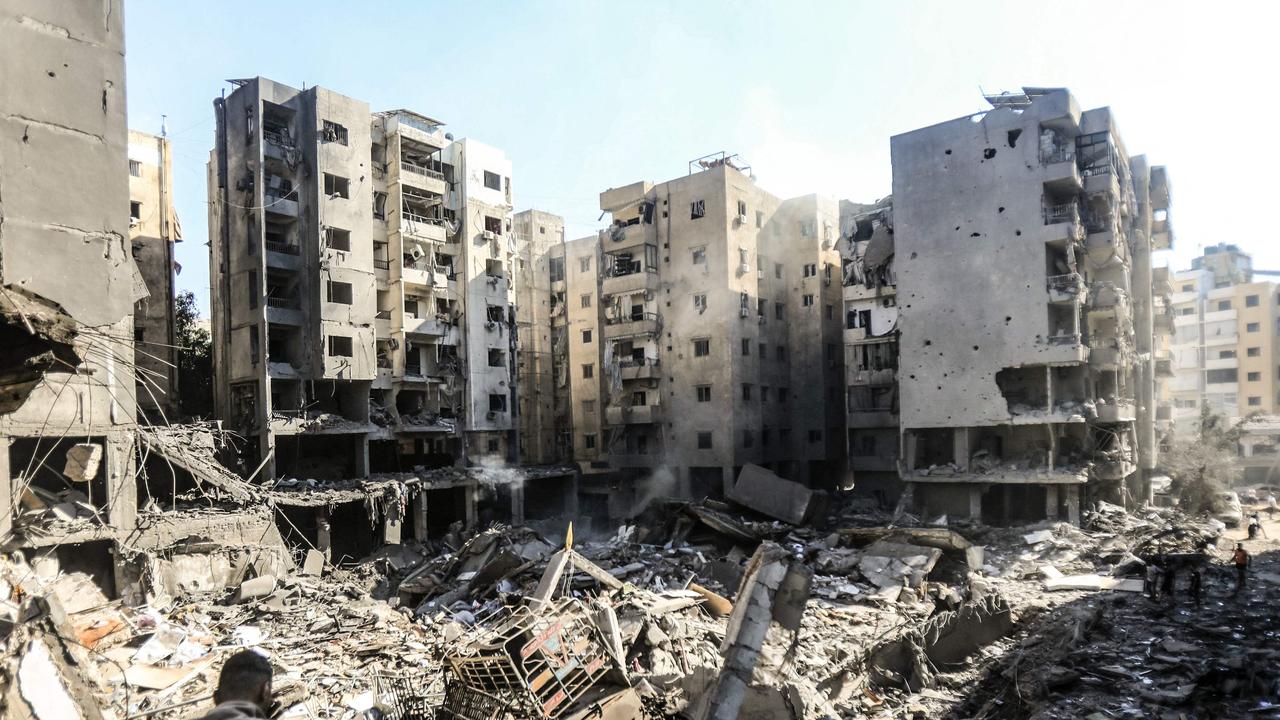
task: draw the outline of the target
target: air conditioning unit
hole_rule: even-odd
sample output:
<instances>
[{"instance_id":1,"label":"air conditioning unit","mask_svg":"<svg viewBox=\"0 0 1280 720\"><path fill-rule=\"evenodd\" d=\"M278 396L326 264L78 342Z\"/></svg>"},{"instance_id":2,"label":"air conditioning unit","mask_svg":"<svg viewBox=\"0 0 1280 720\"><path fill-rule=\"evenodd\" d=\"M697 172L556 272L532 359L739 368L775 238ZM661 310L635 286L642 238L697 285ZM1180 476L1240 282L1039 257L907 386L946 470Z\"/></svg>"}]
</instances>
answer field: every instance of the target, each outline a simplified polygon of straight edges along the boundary
<instances>
[{"instance_id":1,"label":"air conditioning unit","mask_svg":"<svg viewBox=\"0 0 1280 720\"><path fill-rule=\"evenodd\" d=\"M823 284L826 286L830 286L832 282L832 278L828 276L826 276L823 280Z\"/></svg>"},{"instance_id":2,"label":"air conditioning unit","mask_svg":"<svg viewBox=\"0 0 1280 720\"><path fill-rule=\"evenodd\" d=\"M492 420L496 418L497 416L497 412L493 411L489 411L486 415L486 419Z\"/></svg>"},{"instance_id":3,"label":"air conditioning unit","mask_svg":"<svg viewBox=\"0 0 1280 720\"><path fill-rule=\"evenodd\" d=\"M497 324L496 322L492 321L487 321L486 324L486 328L491 330L495 328Z\"/></svg>"},{"instance_id":4,"label":"air conditioning unit","mask_svg":"<svg viewBox=\"0 0 1280 720\"><path fill-rule=\"evenodd\" d=\"M483 239L487 241L491 241L495 240L497 236L493 231L485 230L482 234Z\"/></svg>"},{"instance_id":5,"label":"air conditioning unit","mask_svg":"<svg viewBox=\"0 0 1280 720\"><path fill-rule=\"evenodd\" d=\"M750 269L750 265L746 263L740 264L740 272L744 274L749 273Z\"/></svg>"},{"instance_id":6,"label":"air conditioning unit","mask_svg":"<svg viewBox=\"0 0 1280 720\"><path fill-rule=\"evenodd\" d=\"M764 278L764 273L763 269L758 269L757 272L757 279L759 280L763 280Z\"/></svg>"},{"instance_id":7,"label":"air conditioning unit","mask_svg":"<svg viewBox=\"0 0 1280 720\"><path fill-rule=\"evenodd\" d=\"M739 214L738 217L738 222L744 224L748 223L747 222L747 215L745 214Z\"/></svg>"},{"instance_id":8,"label":"air conditioning unit","mask_svg":"<svg viewBox=\"0 0 1280 720\"><path fill-rule=\"evenodd\" d=\"M749 316L750 312L748 308L741 308L740 311L740 317L741 317L745 318Z\"/></svg>"}]
</instances>

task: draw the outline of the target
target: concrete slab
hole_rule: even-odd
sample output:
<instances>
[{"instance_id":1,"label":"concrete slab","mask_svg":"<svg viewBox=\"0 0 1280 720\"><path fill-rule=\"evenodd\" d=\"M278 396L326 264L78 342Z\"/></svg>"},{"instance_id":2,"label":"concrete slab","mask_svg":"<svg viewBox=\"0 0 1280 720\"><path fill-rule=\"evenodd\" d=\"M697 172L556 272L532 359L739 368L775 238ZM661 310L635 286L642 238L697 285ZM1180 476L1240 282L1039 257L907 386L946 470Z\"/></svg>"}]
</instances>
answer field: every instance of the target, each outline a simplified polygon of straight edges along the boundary
<instances>
[{"instance_id":1,"label":"concrete slab","mask_svg":"<svg viewBox=\"0 0 1280 720\"><path fill-rule=\"evenodd\" d=\"M801 524L808 513L814 492L801 484L787 480L760 466L747 464L742 469L735 483L726 495L730 500L745 507L794 525Z\"/></svg>"}]
</instances>

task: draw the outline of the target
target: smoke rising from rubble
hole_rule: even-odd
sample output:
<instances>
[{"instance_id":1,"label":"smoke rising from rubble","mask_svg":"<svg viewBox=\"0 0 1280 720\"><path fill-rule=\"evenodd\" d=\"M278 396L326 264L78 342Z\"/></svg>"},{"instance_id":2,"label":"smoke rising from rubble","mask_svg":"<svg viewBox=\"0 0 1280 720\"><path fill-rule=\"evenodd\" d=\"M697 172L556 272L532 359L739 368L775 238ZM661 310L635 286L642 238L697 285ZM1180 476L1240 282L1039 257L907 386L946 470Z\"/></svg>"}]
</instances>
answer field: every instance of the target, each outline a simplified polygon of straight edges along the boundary
<instances>
[{"instance_id":1,"label":"smoke rising from rubble","mask_svg":"<svg viewBox=\"0 0 1280 720\"><path fill-rule=\"evenodd\" d=\"M511 467L499 457L493 456L486 456L476 460L475 475L477 480L489 490L495 490L499 487L508 487L512 489L523 488L526 479L524 474L518 470Z\"/></svg>"},{"instance_id":2,"label":"smoke rising from rubble","mask_svg":"<svg viewBox=\"0 0 1280 720\"><path fill-rule=\"evenodd\" d=\"M677 478L670 468L664 464L655 469L653 473L638 481L636 485L636 499L633 506L636 515L640 513L656 498L675 495L677 488Z\"/></svg>"}]
</instances>

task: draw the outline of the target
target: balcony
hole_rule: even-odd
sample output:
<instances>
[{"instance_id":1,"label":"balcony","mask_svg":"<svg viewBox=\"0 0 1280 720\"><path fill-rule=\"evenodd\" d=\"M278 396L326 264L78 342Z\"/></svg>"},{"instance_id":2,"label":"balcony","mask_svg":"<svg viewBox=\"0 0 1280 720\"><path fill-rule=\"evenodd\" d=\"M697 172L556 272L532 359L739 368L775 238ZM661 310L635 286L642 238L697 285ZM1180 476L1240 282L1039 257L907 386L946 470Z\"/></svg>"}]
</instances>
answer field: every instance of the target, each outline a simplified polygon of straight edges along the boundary
<instances>
[{"instance_id":1,"label":"balcony","mask_svg":"<svg viewBox=\"0 0 1280 720\"><path fill-rule=\"evenodd\" d=\"M296 192L291 190L286 192L274 192L269 190L264 193L264 208L267 213L298 218L299 210Z\"/></svg>"},{"instance_id":2,"label":"balcony","mask_svg":"<svg viewBox=\"0 0 1280 720\"><path fill-rule=\"evenodd\" d=\"M1156 375L1166 377L1172 377L1176 374L1173 361L1168 351L1157 351L1154 361L1154 367Z\"/></svg>"},{"instance_id":3,"label":"balcony","mask_svg":"<svg viewBox=\"0 0 1280 720\"><path fill-rule=\"evenodd\" d=\"M390 315L389 311L380 311L375 316L374 325L376 338L388 338L391 336Z\"/></svg>"},{"instance_id":4,"label":"balcony","mask_svg":"<svg viewBox=\"0 0 1280 720\"><path fill-rule=\"evenodd\" d=\"M1080 220L1078 205L1074 200L1070 202L1059 203L1046 206L1043 211L1044 225L1051 225L1068 223L1073 224L1079 224Z\"/></svg>"},{"instance_id":5,"label":"balcony","mask_svg":"<svg viewBox=\"0 0 1280 720\"><path fill-rule=\"evenodd\" d=\"M1077 273L1070 273L1047 277L1047 288L1050 303L1077 303L1083 300L1086 289L1083 277Z\"/></svg>"},{"instance_id":6,"label":"balcony","mask_svg":"<svg viewBox=\"0 0 1280 720\"><path fill-rule=\"evenodd\" d=\"M606 408L606 423L610 425L649 424L657 423L662 421L661 407L657 405L644 405L625 407L612 405Z\"/></svg>"},{"instance_id":7,"label":"balcony","mask_svg":"<svg viewBox=\"0 0 1280 720\"><path fill-rule=\"evenodd\" d=\"M443 219L402 211L400 229L402 234L408 236L436 242L447 242L447 233Z\"/></svg>"},{"instance_id":8,"label":"balcony","mask_svg":"<svg viewBox=\"0 0 1280 720\"><path fill-rule=\"evenodd\" d=\"M1096 286L1088 310L1091 317L1102 318L1115 318L1118 322L1131 316L1131 310L1130 301L1127 294L1118 288L1105 286Z\"/></svg>"},{"instance_id":9,"label":"balcony","mask_svg":"<svg viewBox=\"0 0 1280 720\"><path fill-rule=\"evenodd\" d=\"M1082 178L1076 162L1074 148L1067 144L1051 152L1042 152L1040 159L1042 167L1042 180L1046 188L1058 195L1066 195L1078 193L1083 187Z\"/></svg>"},{"instance_id":10,"label":"balcony","mask_svg":"<svg viewBox=\"0 0 1280 720\"><path fill-rule=\"evenodd\" d=\"M447 189L445 176L442 171L442 166L439 162L433 163L430 167L403 160L400 163L400 180L404 182L438 194L443 195Z\"/></svg>"},{"instance_id":11,"label":"balcony","mask_svg":"<svg viewBox=\"0 0 1280 720\"><path fill-rule=\"evenodd\" d=\"M606 318L603 333L604 339L612 339L648 335L656 335L660 330L660 316L656 313L647 312L643 313L635 313L619 318Z\"/></svg>"},{"instance_id":12,"label":"balcony","mask_svg":"<svg viewBox=\"0 0 1280 720\"><path fill-rule=\"evenodd\" d=\"M602 232L603 245L605 252L615 252L629 249L638 246L646 244L649 235L654 226L641 223L627 225L615 225Z\"/></svg>"},{"instance_id":13,"label":"balcony","mask_svg":"<svg viewBox=\"0 0 1280 720\"><path fill-rule=\"evenodd\" d=\"M659 283L656 268L649 268L611 276L604 279L601 286L601 293L605 296L620 294L629 294L649 290L656 290Z\"/></svg>"},{"instance_id":14,"label":"balcony","mask_svg":"<svg viewBox=\"0 0 1280 720\"><path fill-rule=\"evenodd\" d=\"M1174 316L1171 309L1166 308L1162 311L1158 310L1153 316L1154 329L1157 333L1166 334L1171 334L1174 330Z\"/></svg>"},{"instance_id":15,"label":"balcony","mask_svg":"<svg viewBox=\"0 0 1280 720\"><path fill-rule=\"evenodd\" d=\"M407 257L402 261L401 280L407 283L425 287L443 286L447 280L445 273L437 271L432 265L421 261L410 261Z\"/></svg>"},{"instance_id":16,"label":"balcony","mask_svg":"<svg viewBox=\"0 0 1280 720\"><path fill-rule=\"evenodd\" d=\"M1087 176L1084 180L1084 191L1091 196L1100 193L1104 193L1111 202L1112 207L1116 207L1121 199L1120 189L1116 174L1112 172L1098 172Z\"/></svg>"},{"instance_id":17,"label":"balcony","mask_svg":"<svg viewBox=\"0 0 1280 720\"><path fill-rule=\"evenodd\" d=\"M1153 294L1158 296L1171 295L1173 291L1169 267L1156 267L1152 268L1152 274Z\"/></svg>"},{"instance_id":18,"label":"balcony","mask_svg":"<svg viewBox=\"0 0 1280 720\"><path fill-rule=\"evenodd\" d=\"M1045 363L1077 363L1085 361L1089 355L1089 348L1083 344L1082 334L1078 333L1062 333L1046 337L1044 342L1046 346L1038 355Z\"/></svg>"},{"instance_id":19,"label":"balcony","mask_svg":"<svg viewBox=\"0 0 1280 720\"><path fill-rule=\"evenodd\" d=\"M1124 353L1117 347L1100 346L1090 348L1089 357L1089 365L1097 369L1104 370L1116 370L1123 366L1125 358Z\"/></svg>"},{"instance_id":20,"label":"balcony","mask_svg":"<svg viewBox=\"0 0 1280 720\"><path fill-rule=\"evenodd\" d=\"M1123 398L1104 404L1100 400L1096 406L1097 421L1101 423L1114 423L1131 422L1136 420L1136 406L1133 400Z\"/></svg>"},{"instance_id":21,"label":"balcony","mask_svg":"<svg viewBox=\"0 0 1280 720\"><path fill-rule=\"evenodd\" d=\"M264 245L266 250L265 261L267 266L295 271L301 269L300 247L295 244L274 240L265 240Z\"/></svg>"},{"instance_id":22,"label":"balcony","mask_svg":"<svg viewBox=\"0 0 1280 720\"><path fill-rule=\"evenodd\" d=\"M406 313L403 318L403 331L408 334L438 337L445 335L451 327L446 318L439 315L421 318Z\"/></svg>"},{"instance_id":23,"label":"balcony","mask_svg":"<svg viewBox=\"0 0 1280 720\"><path fill-rule=\"evenodd\" d=\"M660 378L660 361L655 358L643 358L639 359L624 359L618 363L622 381L630 380Z\"/></svg>"}]
</instances>

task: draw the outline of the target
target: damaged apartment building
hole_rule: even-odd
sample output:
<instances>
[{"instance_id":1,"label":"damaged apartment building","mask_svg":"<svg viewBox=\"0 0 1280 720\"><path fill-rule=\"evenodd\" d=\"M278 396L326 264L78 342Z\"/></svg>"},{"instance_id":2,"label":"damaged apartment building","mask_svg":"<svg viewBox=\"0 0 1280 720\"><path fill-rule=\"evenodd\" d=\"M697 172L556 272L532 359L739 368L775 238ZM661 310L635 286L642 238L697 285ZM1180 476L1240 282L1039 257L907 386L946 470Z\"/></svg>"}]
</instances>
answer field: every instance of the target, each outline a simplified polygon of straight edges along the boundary
<instances>
[{"instance_id":1,"label":"damaged apartment building","mask_svg":"<svg viewBox=\"0 0 1280 720\"><path fill-rule=\"evenodd\" d=\"M1151 252L1169 247L1169 187L1163 168L1149 166L1143 156L1129 157L1108 107L1082 112L1067 89L1026 88L1021 92L988 97L993 109L892 137L893 212L898 311L901 319L899 360L902 473L920 510L929 515L967 516L994 523L1057 517L1077 522L1082 501L1139 502L1149 494L1148 475L1156 466L1155 417L1157 376L1154 359L1157 331Z\"/></svg>"},{"instance_id":2,"label":"damaged apartment building","mask_svg":"<svg viewBox=\"0 0 1280 720\"><path fill-rule=\"evenodd\" d=\"M844 420L840 402L844 358L840 343L839 210L836 202L811 195L783 201L760 188L741 159L720 153L690 162L688 175L662 183L639 182L601 192L600 206L612 223L597 235L564 243L564 261L552 268L552 343L563 342L569 359L556 380L569 386L567 411L574 460L602 462L651 484L629 483L630 490L718 497L729 489L744 464L759 464L785 478L823 488L844 485ZM609 502L629 506L631 498L610 493Z\"/></svg>"},{"instance_id":3,"label":"damaged apartment building","mask_svg":"<svg viewBox=\"0 0 1280 720\"><path fill-rule=\"evenodd\" d=\"M115 537L133 530L138 509L134 451L135 434L134 303L148 293L130 248L129 198L123 26L119 0L90 4L7 4L0 8L0 57L8 77L0 93L0 158L0 184L4 189L0 236L0 540L59 555L67 561L111 568ZM46 510L67 521L90 515L67 532L22 531L23 514L40 515Z\"/></svg>"},{"instance_id":4,"label":"damaged apartment building","mask_svg":"<svg viewBox=\"0 0 1280 720\"><path fill-rule=\"evenodd\" d=\"M894 265L894 247L892 198L886 198L870 206L841 201L841 239L838 247L841 253L844 308L844 340L846 387L846 422L848 463L857 493L875 497L883 503L895 502L903 489L898 472L899 427L898 358L898 314Z\"/></svg>"},{"instance_id":5,"label":"damaged apartment building","mask_svg":"<svg viewBox=\"0 0 1280 720\"><path fill-rule=\"evenodd\" d=\"M507 459L512 445L515 390L510 163L501 152L471 140L454 140L436 120L405 110L371 113L365 103L319 87L299 90L262 78L235 81L235 91L215 101L218 140L210 165L210 228L216 412L221 420L254 442L248 449L249 466L261 463L266 477L356 478L484 456Z\"/></svg>"}]
</instances>

